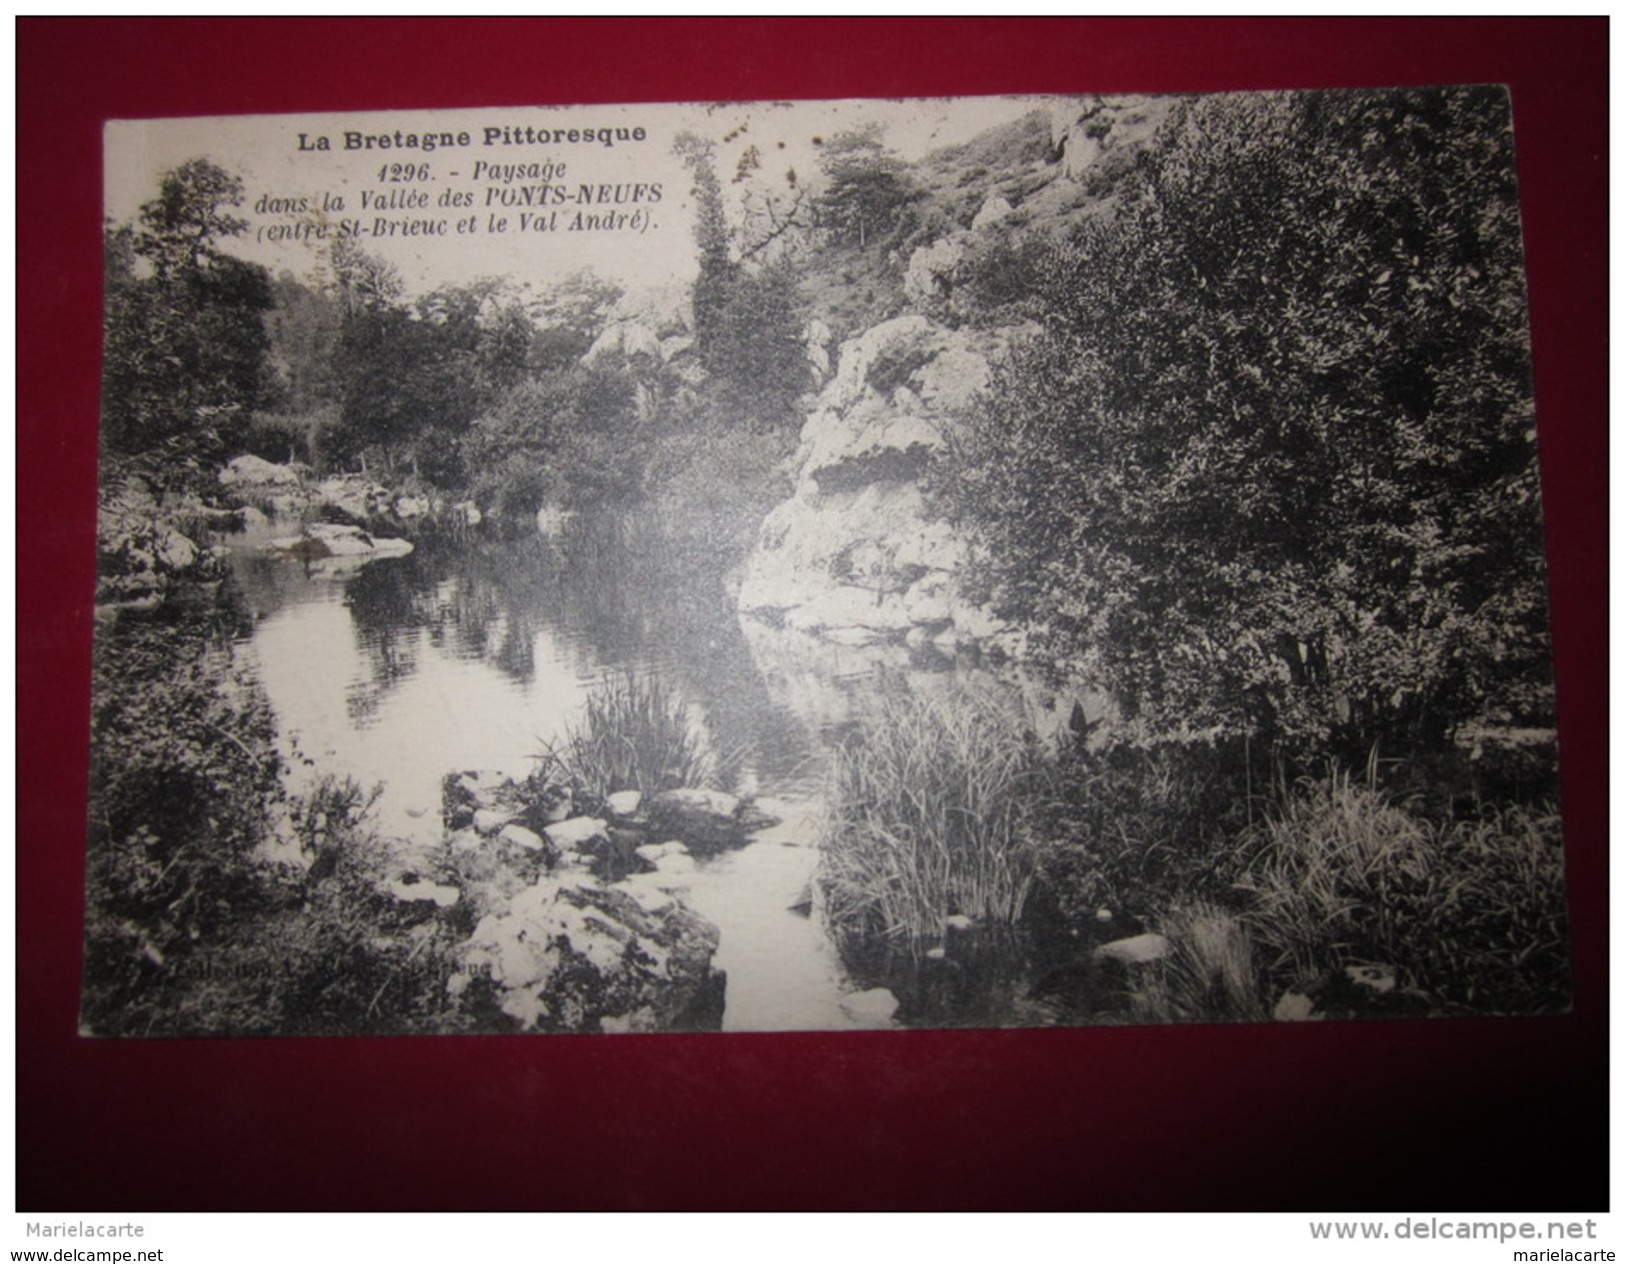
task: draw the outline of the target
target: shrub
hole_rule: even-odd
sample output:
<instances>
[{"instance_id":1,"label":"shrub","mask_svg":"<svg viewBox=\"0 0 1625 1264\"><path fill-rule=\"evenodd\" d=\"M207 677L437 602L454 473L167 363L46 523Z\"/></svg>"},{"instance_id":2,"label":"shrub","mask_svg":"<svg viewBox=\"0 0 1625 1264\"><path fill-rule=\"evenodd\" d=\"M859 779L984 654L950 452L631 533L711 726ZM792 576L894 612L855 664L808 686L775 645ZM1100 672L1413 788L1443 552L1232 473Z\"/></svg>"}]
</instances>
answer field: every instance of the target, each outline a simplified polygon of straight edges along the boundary
<instances>
[{"instance_id":1,"label":"shrub","mask_svg":"<svg viewBox=\"0 0 1625 1264\"><path fill-rule=\"evenodd\" d=\"M629 374L600 369L574 368L523 381L508 390L471 428L463 448L474 497L506 517L529 518L545 503L576 509L601 504L619 504L635 498L643 490L649 438L639 421L636 404L637 385Z\"/></svg>"},{"instance_id":2,"label":"shrub","mask_svg":"<svg viewBox=\"0 0 1625 1264\"><path fill-rule=\"evenodd\" d=\"M1333 749L1352 761L1380 740L1385 752L1443 747L1460 724L1499 711L1518 724L1548 724L1549 654L1517 204L1505 96L1495 89L1217 96L1180 104L1148 153L1134 195L1037 266L1044 331L1003 365L944 480L956 511L984 540L975 587L1007 618L1037 627L1033 644L1059 663L1086 667L1158 735L1242 735L1301 754Z\"/></svg>"},{"instance_id":3,"label":"shrub","mask_svg":"<svg viewBox=\"0 0 1625 1264\"><path fill-rule=\"evenodd\" d=\"M1246 753L1204 745L1164 744L1147 748L1123 743L1095 751L1074 745L1060 752L1034 831L1038 840L1043 912L1069 927L1092 925L1102 910L1112 916L1098 924L1101 934L1116 936L1156 928L1170 909L1210 888L1225 836L1244 825L1249 804Z\"/></svg>"},{"instance_id":4,"label":"shrub","mask_svg":"<svg viewBox=\"0 0 1625 1264\"><path fill-rule=\"evenodd\" d=\"M1040 789L1045 770L1035 744L988 697L967 692L931 699L896 693L835 751L829 814L818 871L831 925L838 937L849 942L882 936L918 953L940 938L948 916L962 914L982 923L1012 924L1020 919L1035 876L1035 858L1027 830L1032 801Z\"/></svg>"},{"instance_id":5,"label":"shrub","mask_svg":"<svg viewBox=\"0 0 1625 1264\"><path fill-rule=\"evenodd\" d=\"M235 671L207 627L122 619L99 638L95 661L83 1016L86 1027L99 1034L141 1034L165 1025L193 957L225 935L241 914L256 906L264 890L253 853L269 827L269 807L280 791L270 708L258 688Z\"/></svg>"}]
</instances>

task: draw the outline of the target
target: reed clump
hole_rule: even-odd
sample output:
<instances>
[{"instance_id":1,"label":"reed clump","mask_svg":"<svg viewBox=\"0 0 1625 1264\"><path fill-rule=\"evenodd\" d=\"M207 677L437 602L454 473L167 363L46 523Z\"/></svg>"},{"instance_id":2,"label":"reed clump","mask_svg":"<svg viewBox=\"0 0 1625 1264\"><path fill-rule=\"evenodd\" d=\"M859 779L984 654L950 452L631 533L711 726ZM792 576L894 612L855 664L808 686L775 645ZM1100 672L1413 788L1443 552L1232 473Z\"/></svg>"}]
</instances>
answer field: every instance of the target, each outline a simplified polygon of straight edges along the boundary
<instances>
[{"instance_id":1,"label":"reed clump","mask_svg":"<svg viewBox=\"0 0 1625 1264\"><path fill-rule=\"evenodd\" d=\"M581 722L567 729L559 741L544 744L536 777L540 784L568 787L578 800L599 801L616 792L634 790L650 795L666 789L714 786L724 768L704 727L670 685L654 676L627 672L603 681L589 693Z\"/></svg>"},{"instance_id":2,"label":"reed clump","mask_svg":"<svg viewBox=\"0 0 1625 1264\"><path fill-rule=\"evenodd\" d=\"M885 697L878 712L835 750L829 813L820 864L820 880L830 923L838 937L846 941L878 936L917 953L939 940L948 917L965 916L978 923L1011 925L1020 919L1036 875L1035 855L1026 825L1047 766L1029 736L987 697L966 691L928 698L899 693Z\"/></svg>"},{"instance_id":3,"label":"reed clump","mask_svg":"<svg viewBox=\"0 0 1625 1264\"><path fill-rule=\"evenodd\" d=\"M1438 821L1416 814L1344 773L1304 782L1240 841L1235 889L1244 899L1244 919L1267 971L1287 981L1311 979L1352 964L1383 962L1432 995L1444 1008L1489 1012L1527 1012L1560 1006L1567 994L1567 916L1559 815L1517 804L1484 811L1474 818Z\"/></svg>"}]
</instances>

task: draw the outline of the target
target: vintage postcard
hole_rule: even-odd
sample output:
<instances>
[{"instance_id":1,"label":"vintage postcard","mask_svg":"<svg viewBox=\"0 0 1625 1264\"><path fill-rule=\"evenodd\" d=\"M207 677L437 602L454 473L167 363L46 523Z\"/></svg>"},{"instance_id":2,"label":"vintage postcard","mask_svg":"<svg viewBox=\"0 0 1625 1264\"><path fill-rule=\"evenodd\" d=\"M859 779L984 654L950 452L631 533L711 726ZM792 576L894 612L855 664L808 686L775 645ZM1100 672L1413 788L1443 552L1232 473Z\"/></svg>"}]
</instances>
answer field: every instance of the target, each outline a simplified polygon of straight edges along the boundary
<instances>
[{"instance_id":1,"label":"vintage postcard","mask_svg":"<svg viewBox=\"0 0 1625 1264\"><path fill-rule=\"evenodd\" d=\"M1562 1011L1568 1004L1568 942L1533 393L1509 98L1497 86L1207 95L649 105L128 121L107 124L105 357L83 1031L100 1036L728 1031L1416 1018Z\"/></svg>"}]
</instances>

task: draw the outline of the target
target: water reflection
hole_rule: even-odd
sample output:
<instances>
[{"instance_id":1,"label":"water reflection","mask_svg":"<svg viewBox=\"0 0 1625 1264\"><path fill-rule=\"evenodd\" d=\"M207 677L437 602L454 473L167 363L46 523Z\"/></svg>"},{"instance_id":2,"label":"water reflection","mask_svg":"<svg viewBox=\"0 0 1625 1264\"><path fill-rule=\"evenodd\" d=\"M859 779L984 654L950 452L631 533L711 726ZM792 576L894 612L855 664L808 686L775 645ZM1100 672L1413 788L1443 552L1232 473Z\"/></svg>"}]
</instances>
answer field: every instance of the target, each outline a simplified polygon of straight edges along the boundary
<instances>
[{"instance_id":1,"label":"water reflection","mask_svg":"<svg viewBox=\"0 0 1625 1264\"><path fill-rule=\"evenodd\" d=\"M994 677L976 663L889 646L855 649L739 621L718 576L694 575L622 527L581 521L561 541L422 543L414 553L338 573L245 551L234 562L256 626L240 652L264 685L306 777L330 772L383 786L376 822L406 858L440 842L440 780L449 771L479 768L523 778L542 748L579 722L592 686L622 672L658 673L687 705L736 773L734 788L772 799L785 824L758 837L748 847L701 862L690 883L689 901L723 931L717 964L729 973L727 1028L750 1030L841 1027L840 997L851 984L819 920L794 913L813 877L826 752L893 687L928 692L989 683ZM966 1002L955 979L902 979L890 972L915 1019L951 1025L955 1010L997 1021ZM1070 704L1007 673L1002 696L1040 736Z\"/></svg>"}]
</instances>

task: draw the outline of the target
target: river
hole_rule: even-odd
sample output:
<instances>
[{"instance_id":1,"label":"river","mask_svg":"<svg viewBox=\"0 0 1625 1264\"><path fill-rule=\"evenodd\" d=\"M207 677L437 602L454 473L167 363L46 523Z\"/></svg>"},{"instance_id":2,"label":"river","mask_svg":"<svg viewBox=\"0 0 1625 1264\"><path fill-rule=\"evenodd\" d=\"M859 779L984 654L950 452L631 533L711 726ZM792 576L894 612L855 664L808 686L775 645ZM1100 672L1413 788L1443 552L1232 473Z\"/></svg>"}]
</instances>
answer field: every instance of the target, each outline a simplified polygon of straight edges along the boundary
<instances>
[{"instance_id":1,"label":"river","mask_svg":"<svg viewBox=\"0 0 1625 1264\"><path fill-rule=\"evenodd\" d=\"M796 912L812 882L827 742L849 709L840 694L859 692L874 668L858 662L811 722L774 693L720 587L672 574L611 533L562 539L421 546L409 556L346 566L268 556L251 541L237 541L233 568L253 614L253 633L239 645L239 657L263 685L276 714L295 783L329 773L383 788L372 819L381 834L407 849L431 847L441 836L441 782L449 771L489 768L519 779L531 771L538 752L579 721L592 687L619 673L657 673L677 692L731 768L729 789L755 794L782 820L739 849L699 861L684 898L722 932L716 963L728 976L725 1030L829 1029L849 1024L838 1003L850 986L817 913Z\"/></svg>"}]
</instances>

